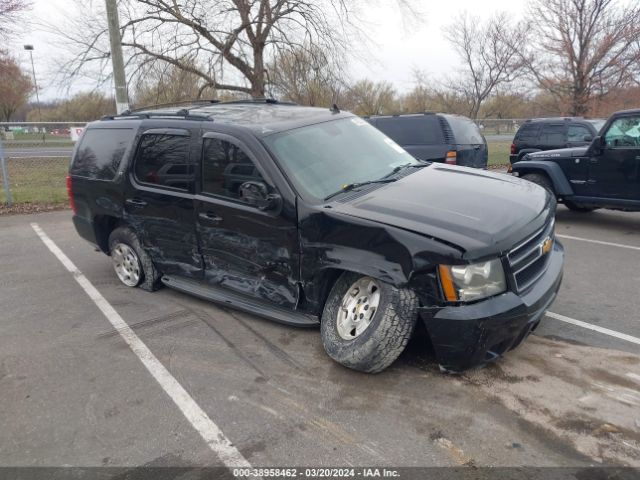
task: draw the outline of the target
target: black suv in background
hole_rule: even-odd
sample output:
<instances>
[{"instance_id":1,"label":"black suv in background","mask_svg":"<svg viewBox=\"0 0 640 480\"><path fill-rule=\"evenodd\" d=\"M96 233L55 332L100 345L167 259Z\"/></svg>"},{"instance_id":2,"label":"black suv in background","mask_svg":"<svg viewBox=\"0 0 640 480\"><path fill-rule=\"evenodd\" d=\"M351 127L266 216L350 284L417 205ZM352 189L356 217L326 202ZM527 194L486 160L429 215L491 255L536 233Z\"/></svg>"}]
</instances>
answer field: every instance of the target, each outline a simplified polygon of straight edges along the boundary
<instances>
[{"instance_id":1,"label":"black suv in background","mask_svg":"<svg viewBox=\"0 0 640 480\"><path fill-rule=\"evenodd\" d=\"M560 118L542 118L526 120L519 128L512 143L510 153L510 164L520 161L524 155L534 152L572 147L588 146L606 121L602 119L586 119L579 117L564 117Z\"/></svg>"},{"instance_id":2,"label":"black suv in background","mask_svg":"<svg viewBox=\"0 0 640 480\"><path fill-rule=\"evenodd\" d=\"M599 136L595 137L589 146L529 153L511 167L514 174L544 187L571 210L585 212L600 208L634 211L640 211L640 109L615 112L602 128Z\"/></svg>"},{"instance_id":3,"label":"black suv in background","mask_svg":"<svg viewBox=\"0 0 640 480\"><path fill-rule=\"evenodd\" d=\"M68 182L74 224L79 234L111 257L114 270L124 285L152 290L162 284L194 295L289 324L320 327L323 345L329 356L347 367L375 373L390 365L404 349L419 318L424 321L442 369L459 370L491 360L518 346L539 323L561 284L564 253L554 236L555 199L542 188L514 177L416 160L397 144L362 119L346 112L281 104L274 101L253 101L146 110L108 118L89 124L73 155Z\"/></svg>"},{"instance_id":4,"label":"black suv in background","mask_svg":"<svg viewBox=\"0 0 640 480\"><path fill-rule=\"evenodd\" d=\"M426 161L486 169L488 160L488 150L486 141L477 125L467 117L456 115L426 112L422 114L415 114L365 117L366 120L396 142L417 159Z\"/></svg>"}]
</instances>

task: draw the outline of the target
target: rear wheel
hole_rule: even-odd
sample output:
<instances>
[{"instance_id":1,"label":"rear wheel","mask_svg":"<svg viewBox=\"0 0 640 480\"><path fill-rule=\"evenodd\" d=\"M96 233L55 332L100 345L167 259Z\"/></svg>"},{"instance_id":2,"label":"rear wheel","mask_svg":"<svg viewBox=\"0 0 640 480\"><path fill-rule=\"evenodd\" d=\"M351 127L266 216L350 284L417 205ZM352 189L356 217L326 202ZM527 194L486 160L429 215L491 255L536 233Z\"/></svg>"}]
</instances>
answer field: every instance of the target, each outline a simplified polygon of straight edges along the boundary
<instances>
[{"instance_id":1,"label":"rear wheel","mask_svg":"<svg viewBox=\"0 0 640 480\"><path fill-rule=\"evenodd\" d=\"M109 250L113 266L117 276L123 284L129 287L139 287L148 291L155 291L159 286L159 279L160 275L148 254L144 251L136 234L130 228L124 227L119 227L112 231L109 237Z\"/></svg>"},{"instance_id":2,"label":"rear wheel","mask_svg":"<svg viewBox=\"0 0 640 480\"><path fill-rule=\"evenodd\" d=\"M332 359L349 368L370 373L380 372L393 363L405 348L413 332L417 316L418 301L414 292L409 289L401 289L367 276L346 272L336 281L330 293L323 312L321 328L321 334L324 347L327 353Z\"/></svg>"},{"instance_id":3,"label":"rear wheel","mask_svg":"<svg viewBox=\"0 0 640 480\"><path fill-rule=\"evenodd\" d=\"M522 176L521 178L536 184L544 188L555 198L555 192L552 184L550 180L546 175L537 173L530 173Z\"/></svg>"}]
</instances>

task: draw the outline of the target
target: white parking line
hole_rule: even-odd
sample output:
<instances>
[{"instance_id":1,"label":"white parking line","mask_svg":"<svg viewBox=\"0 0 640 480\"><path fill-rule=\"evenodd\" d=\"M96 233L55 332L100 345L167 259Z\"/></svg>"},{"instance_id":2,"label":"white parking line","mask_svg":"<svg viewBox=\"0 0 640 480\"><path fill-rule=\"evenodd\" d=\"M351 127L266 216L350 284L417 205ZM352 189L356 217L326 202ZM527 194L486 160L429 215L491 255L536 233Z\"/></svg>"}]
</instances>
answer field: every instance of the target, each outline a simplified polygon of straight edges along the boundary
<instances>
[{"instance_id":1,"label":"white parking line","mask_svg":"<svg viewBox=\"0 0 640 480\"><path fill-rule=\"evenodd\" d=\"M556 237L566 239L579 241L603 245L640 251L640 247L610 242L589 239L578 237L570 236L568 235L556 234Z\"/></svg>"},{"instance_id":2,"label":"white parking line","mask_svg":"<svg viewBox=\"0 0 640 480\"><path fill-rule=\"evenodd\" d=\"M588 323L565 316L551 312L546 312L546 316L571 324L594 331L610 336L636 344L640 345L640 338L639 338L626 334Z\"/></svg>"},{"instance_id":3,"label":"white parking line","mask_svg":"<svg viewBox=\"0 0 640 480\"><path fill-rule=\"evenodd\" d=\"M187 419L203 438L213 452L217 454L224 465L230 468L236 467L251 468L250 464L227 438L221 430L207 415L188 393L154 355L103 296L36 223L30 223L33 229L47 247L73 276L77 282L118 332L147 369L182 412Z\"/></svg>"}]
</instances>

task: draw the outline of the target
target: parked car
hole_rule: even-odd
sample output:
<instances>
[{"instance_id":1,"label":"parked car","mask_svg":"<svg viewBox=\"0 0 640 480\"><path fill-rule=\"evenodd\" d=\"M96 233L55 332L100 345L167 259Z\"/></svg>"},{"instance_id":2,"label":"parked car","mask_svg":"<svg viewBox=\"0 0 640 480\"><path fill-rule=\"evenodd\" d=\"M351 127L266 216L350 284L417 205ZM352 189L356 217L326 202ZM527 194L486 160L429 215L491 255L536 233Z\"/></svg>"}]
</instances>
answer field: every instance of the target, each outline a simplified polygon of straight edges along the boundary
<instances>
[{"instance_id":1,"label":"parked car","mask_svg":"<svg viewBox=\"0 0 640 480\"><path fill-rule=\"evenodd\" d=\"M424 322L442 369L457 371L495 359L518 345L535 329L561 284L564 252L554 236L555 200L545 190L517 178L471 169L418 161L381 132L351 113L260 101L194 105L185 109L144 110L90 123L74 153L67 182L76 231L110 257L117 276L124 285L152 290L162 284L194 295L292 325L320 326L322 341L329 356L346 367L376 373L391 364L404 349L419 318ZM177 176L167 175L173 165L180 166ZM238 165L252 166L239 172Z\"/></svg>"},{"instance_id":2,"label":"parked car","mask_svg":"<svg viewBox=\"0 0 640 480\"><path fill-rule=\"evenodd\" d=\"M429 112L422 114L365 117L365 119L401 146L415 158L426 161L486 169L488 161L488 150L486 141L477 125L468 118L456 115Z\"/></svg>"},{"instance_id":3,"label":"parked car","mask_svg":"<svg viewBox=\"0 0 640 480\"><path fill-rule=\"evenodd\" d=\"M581 212L589 212L597 208L602 208L632 211L640 211L640 109L616 112L612 115L601 130L588 146L547 151L526 154L522 161L512 164L511 169L514 174L542 186L570 209Z\"/></svg>"},{"instance_id":4,"label":"parked car","mask_svg":"<svg viewBox=\"0 0 640 480\"><path fill-rule=\"evenodd\" d=\"M524 155L534 152L584 146L589 145L605 122L605 119L586 119L579 117L564 117L560 118L541 118L526 120L517 131L510 149L510 164L520 161Z\"/></svg>"}]
</instances>

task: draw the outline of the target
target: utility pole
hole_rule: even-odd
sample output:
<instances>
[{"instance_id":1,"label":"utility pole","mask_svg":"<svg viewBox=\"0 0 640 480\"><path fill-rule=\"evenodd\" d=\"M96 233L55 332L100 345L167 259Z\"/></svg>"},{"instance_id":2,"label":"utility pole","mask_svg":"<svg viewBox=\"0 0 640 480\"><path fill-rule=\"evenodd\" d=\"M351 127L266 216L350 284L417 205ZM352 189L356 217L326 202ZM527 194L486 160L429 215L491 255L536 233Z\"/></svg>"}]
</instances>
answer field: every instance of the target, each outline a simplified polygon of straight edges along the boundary
<instances>
[{"instance_id":1,"label":"utility pole","mask_svg":"<svg viewBox=\"0 0 640 480\"><path fill-rule=\"evenodd\" d=\"M115 89L116 91L116 109L119 114L129 109L128 97L121 41L120 28L116 0L106 0L106 9L107 15L111 49L111 56L113 67Z\"/></svg>"}]
</instances>

